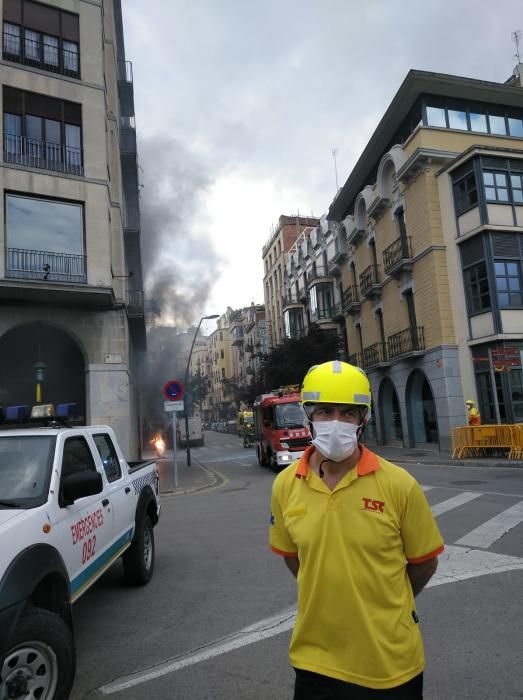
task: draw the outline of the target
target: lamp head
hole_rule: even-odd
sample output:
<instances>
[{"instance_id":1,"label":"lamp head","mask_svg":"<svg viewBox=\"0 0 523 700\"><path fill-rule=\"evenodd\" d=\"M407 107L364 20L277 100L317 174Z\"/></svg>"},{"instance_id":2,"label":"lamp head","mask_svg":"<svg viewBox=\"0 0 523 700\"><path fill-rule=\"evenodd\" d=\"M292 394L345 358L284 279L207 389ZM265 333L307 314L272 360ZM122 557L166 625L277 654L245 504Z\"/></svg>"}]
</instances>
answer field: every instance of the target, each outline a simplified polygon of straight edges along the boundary
<instances>
[{"instance_id":1,"label":"lamp head","mask_svg":"<svg viewBox=\"0 0 523 700\"><path fill-rule=\"evenodd\" d=\"M205 316L204 315L203 320L210 320L214 319L219 318L219 316L218 314L214 314L212 315Z\"/></svg>"}]
</instances>

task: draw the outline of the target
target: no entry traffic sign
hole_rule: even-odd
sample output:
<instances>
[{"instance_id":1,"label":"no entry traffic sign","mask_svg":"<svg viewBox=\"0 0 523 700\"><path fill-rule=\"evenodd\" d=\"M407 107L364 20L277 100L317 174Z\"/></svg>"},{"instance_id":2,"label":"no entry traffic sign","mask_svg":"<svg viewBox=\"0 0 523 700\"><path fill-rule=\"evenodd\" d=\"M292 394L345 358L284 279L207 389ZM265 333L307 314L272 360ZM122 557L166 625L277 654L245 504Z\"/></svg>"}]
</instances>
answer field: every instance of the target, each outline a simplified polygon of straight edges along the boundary
<instances>
[{"instance_id":1,"label":"no entry traffic sign","mask_svg":"<svg viewBox=\"0 0 523 700\"><path fill-rule=\"evenodd\" d=\"M179 380L171 380L164 385L163 392L165 398L171 401L179 401L184 395L184 388L183 383Z\"/></svg>"}]
</instances>

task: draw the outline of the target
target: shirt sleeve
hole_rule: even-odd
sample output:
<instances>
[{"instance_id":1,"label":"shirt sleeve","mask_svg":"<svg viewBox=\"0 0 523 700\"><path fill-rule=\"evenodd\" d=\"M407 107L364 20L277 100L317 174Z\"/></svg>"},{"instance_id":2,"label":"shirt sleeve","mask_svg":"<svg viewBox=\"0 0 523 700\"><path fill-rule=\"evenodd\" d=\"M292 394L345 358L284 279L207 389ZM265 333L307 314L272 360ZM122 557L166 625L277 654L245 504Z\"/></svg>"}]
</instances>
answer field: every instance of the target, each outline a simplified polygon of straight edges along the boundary
<instances>
[{"instance_id":1,"label":"shirt sleeve","mask_svg":"<svg viewBox=\"0 0 523 700\"><path fill-rule=\"evenodd\" d=\"M409 492L401 526L401 533L404 545L405 554L408 562L414 564L426 561L440 554L444 548L444 543L443 539L424 493L418 483L415 481Z\"/></svg>"},{"instance_id":2,"label":"shirt sleeve","mask_svg":"<svg viewBox=\"0 0 523 700\"><path fill-rule=\"evenodd\" d=\"M272 491L271 506L270 529L270 545L272 550L276 553L282 556L297 556L297 549L284 525L283 512L280 500L281 493L278 488L278 481L275 480Z\"/></svg>"}]
</instances>

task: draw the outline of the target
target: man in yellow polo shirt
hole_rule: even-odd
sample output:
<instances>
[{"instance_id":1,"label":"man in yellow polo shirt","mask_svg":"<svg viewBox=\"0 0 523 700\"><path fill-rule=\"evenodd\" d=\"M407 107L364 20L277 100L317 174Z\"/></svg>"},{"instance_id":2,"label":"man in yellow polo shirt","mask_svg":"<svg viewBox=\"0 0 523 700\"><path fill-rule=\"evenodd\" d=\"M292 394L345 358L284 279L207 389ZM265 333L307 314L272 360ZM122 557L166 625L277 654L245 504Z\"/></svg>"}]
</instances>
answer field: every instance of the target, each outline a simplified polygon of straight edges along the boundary
<instances>
[{"instance_id":1,"label":"man in yellow polo shirt","mask_svg":"<svg viewBox=\"0 0 523 700\"><path fill-rule=\"evenodd\" d=\"M371 408L371 392L367 377L361 369L340 361L331 361L310 369L302 385L302 402L311 423L313 441L300 460L286 468L276 477L273 487L270 541L273 551L282 556L288 568L298 579L298 612L288 654L296 673L294 700L351 700L387 698L391 700L420 700L423 695L424 652L414 600L436 571L438 554L443 550L443 540L419 484L407 471L382 459L358 442Z\"/></svg>"}]
</instances>

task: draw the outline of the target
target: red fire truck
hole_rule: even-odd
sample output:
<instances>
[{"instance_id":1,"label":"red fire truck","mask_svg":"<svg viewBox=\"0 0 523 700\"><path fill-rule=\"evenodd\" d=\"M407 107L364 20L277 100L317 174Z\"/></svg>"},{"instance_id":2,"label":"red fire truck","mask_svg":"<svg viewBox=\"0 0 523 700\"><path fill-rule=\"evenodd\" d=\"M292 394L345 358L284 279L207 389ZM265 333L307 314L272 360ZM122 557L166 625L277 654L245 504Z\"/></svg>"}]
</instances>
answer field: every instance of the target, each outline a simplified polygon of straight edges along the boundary
<instances>
[{"instance_id":1,"label":"red fire truck","mask_svg":"<svg viewBox=\"0 0 523 700\"><path fill-rule=\"evenodd\" d=\"M258 396L253 406L254 420L254 436L258 461L263 466L270 466L274 471L278 471L301 457L305 449L310 443L311 437L307 424L306 416L300 401L299 387L295 386L281 388Z\"/></svg>"}]
</instances>

